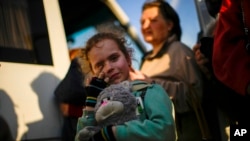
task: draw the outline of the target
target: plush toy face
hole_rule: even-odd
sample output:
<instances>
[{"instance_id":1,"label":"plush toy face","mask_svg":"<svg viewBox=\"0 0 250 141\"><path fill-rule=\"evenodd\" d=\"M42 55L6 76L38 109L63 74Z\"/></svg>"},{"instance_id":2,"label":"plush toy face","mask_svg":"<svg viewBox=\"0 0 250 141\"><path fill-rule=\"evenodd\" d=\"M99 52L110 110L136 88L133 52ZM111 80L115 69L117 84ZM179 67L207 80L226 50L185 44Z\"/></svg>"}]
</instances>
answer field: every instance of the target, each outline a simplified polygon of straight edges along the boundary
<instances>
[{"instance_id":1,"label":"plush toy face","mask_svg":"<svg viewBox=\"0 0 250 141\"><path fill-rule=\"evenodd\" d=\"M95 107L95 117L98 124L98 126L88 126L79 131L79 133L77 137L76 138L82 141L87 141L103 127L110 125L115 125L122 124L125 122L132 120L137 119L136 112L137 105L136 98L132 95L131 90L132 87L128 81L124 81L124 82L117 84L111 85L103 90L99 95L97 98L97 103Z\"/></svg>"},{"instance_id":2,"label":"plush toy face","mask_svg":"<svg viewBox=\"0 0 250 141\"><path fill-rule=\"evenodd\" d=\"M133 95L132 96L130 83L128 81L124 81L124 82L117 84L115 84L111 85L103 90L99 95L97 99L97 103L95 107L96 114L95 116L96 120L100 126L104 126L121 124L127 121L134 120L132 119L137 119L136 112L137 105L136 100L136 99Z\"/></svg>"},{"instance_id":3,"label":"plush toy face","mask_svg":"<svg viewBox=\"0 0 250 141\"><path fill-rule=\"evenodd\" d=\"M105 120L109 118L110 116L122 113L124 109L124 106L122 102L118 101L112 101L111 99L105 98L107 99L103 99L101 104L99 108L97 109L95 117L97 122L100 124L100 123L105 122Z\"/></svg>"}]
</instances>

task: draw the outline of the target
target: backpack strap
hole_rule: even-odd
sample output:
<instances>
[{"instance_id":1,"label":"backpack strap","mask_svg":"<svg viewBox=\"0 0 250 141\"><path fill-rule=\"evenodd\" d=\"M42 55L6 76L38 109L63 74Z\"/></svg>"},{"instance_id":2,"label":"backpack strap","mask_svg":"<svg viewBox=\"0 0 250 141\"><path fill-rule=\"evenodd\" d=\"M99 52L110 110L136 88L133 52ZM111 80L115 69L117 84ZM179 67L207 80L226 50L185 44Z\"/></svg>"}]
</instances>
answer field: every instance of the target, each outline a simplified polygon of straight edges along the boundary
<instances>
[{"instance_id":1,"label":"backpack strap","mask_svg":"<svg viewBox=\"0 0 250 141\"><path fill-rule=\"evenodd\" d=\"M148 87L152 85L148 83L141 83L139 84L133 84L132 87L132 91L139 91Z\"/></svg>"},{"instance_id":2,"label":"backpack strap","mask_svg":"<svg viewBox=\"0 0 250 141\"><path fill-rule=\"evenodd\" d=\"M152 85L148 83L141 83L139 84L134 84L132 85L132 89L133 93L135 91L141 91L141 95L140 96L144 102L144 98L147 90L147 86L148 87Z\"/></svg>"},{"instance_id":3,"label":"backpack strap","mask_svg":"<svg viewBox=\"0 0 250 141\"><path fill-rule=\"evenodd\" d=\"M132 90L133 92L138 91L140 92L140 96L141 98L143 106L144 104L144 98L146 94L147 88L152 85L148 83L140 83L138 84L133 84L132 86ZM148 119L148 116L146 112L145 113L146 119Z\"/></svg>"}]
</instances>

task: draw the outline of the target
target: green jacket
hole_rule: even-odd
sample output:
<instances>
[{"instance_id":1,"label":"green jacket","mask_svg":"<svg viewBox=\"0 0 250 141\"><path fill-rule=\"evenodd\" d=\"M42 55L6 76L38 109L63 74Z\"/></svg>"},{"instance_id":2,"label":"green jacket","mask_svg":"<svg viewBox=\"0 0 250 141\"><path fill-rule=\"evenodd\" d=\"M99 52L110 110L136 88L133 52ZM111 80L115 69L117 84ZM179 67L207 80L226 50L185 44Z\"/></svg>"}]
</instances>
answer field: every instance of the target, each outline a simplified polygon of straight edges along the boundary
<instances>
[{"instance_id":1,"label":"green jacket","mask_svg":"<svg viewBox=\"0 0 250 141\"><path fill-rule=\"evenodd\" d=\"M134 120L127 122L122 125L117 125L115 135L117 141L129 141L127 140L134 141L176 141L176 132L174 119L173 112L174 114L174 109L171 101L164 89L158 84L148 84L142 81L132 81L133 86L143 86L141 87L147 86L147 90L143 99L143 110L139 116L139 120ZM84 112L82 117L79 118L77 128L77 133L86 126L95 125L94 114L93 112ZM142 94L142 90L138 90L133 92L134 96L138 97Z\"/></svg>"}]
</instances>

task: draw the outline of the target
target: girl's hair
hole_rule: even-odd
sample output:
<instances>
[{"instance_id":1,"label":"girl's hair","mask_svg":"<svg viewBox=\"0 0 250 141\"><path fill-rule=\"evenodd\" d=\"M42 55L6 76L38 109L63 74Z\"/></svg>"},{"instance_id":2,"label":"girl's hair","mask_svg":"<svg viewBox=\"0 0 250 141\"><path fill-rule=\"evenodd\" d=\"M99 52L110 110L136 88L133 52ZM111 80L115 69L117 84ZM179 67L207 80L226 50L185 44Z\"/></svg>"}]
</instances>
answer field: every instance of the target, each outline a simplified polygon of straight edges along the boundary
<instances>
[{"instance_id":1,"label":"girl's hair","mask_svg":"<svg viewBox=\"0 0 250 141\"><path fill-rule=\"evenodd\" d=\"M98 28L103 28L98 30L100 31L87 40L86 44L84 49L82 49L84 63L84 69L83 69L85 73L88 73L92 71L91 63L89 61L88 54L90 50L94 47L97 47L96 44L105 39L110 39L116 42L118 46L121 51L125 56L128 60L132 58L132 55L133 49L129 47L126 46L128 46L127 41L124 36L123 32L120 32L124 30L119 29L119 31L117 27L110 28L106 28L111 26L102 27L105 25L102 25Z\"/></svg>"},{"instance_id":2,"label":"girl's hair","mask_svg":"<svg viewBox=\"0 0 250 141\"><path fill-rule=\"evenodd\" d=\"M181 39L182 31L181 29L179 17L175 10L174 10L170 4L163 0L149 0L147 1L143 4L142 11L143 11L148 8L154 7L158 7L160 12L166 21L172 21L173 23L173 28L171 32L171 34L176 34L178 40L180 40Z\"/></svg>"}]
</instances>

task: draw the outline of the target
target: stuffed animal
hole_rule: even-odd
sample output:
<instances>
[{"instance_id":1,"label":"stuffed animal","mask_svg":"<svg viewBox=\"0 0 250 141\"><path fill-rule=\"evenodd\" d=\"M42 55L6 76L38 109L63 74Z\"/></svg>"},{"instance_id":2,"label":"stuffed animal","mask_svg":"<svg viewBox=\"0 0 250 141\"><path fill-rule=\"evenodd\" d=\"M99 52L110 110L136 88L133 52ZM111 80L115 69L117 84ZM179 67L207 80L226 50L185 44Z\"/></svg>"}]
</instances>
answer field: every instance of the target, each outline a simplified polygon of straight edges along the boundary
<instances>
[{"instance_id":1,"label":"stuffed animal","mask_svg":"<svg viewBox=\"0 0 250 141\"><path fill-rule=\"evenodd\" d=\"M82 141L87 141L96 133L103 127L111 125L117 125L122 124L128 121L137 119L136 113L137 103L135 96L132 93L132 87L128 80L118 84L113 84L106 88L101 92L97 98L97 103L95 107L95 118L97 122L97 126L88 126L80 130L79 134L78 139Z\"/></svg>"}]
</instances>

